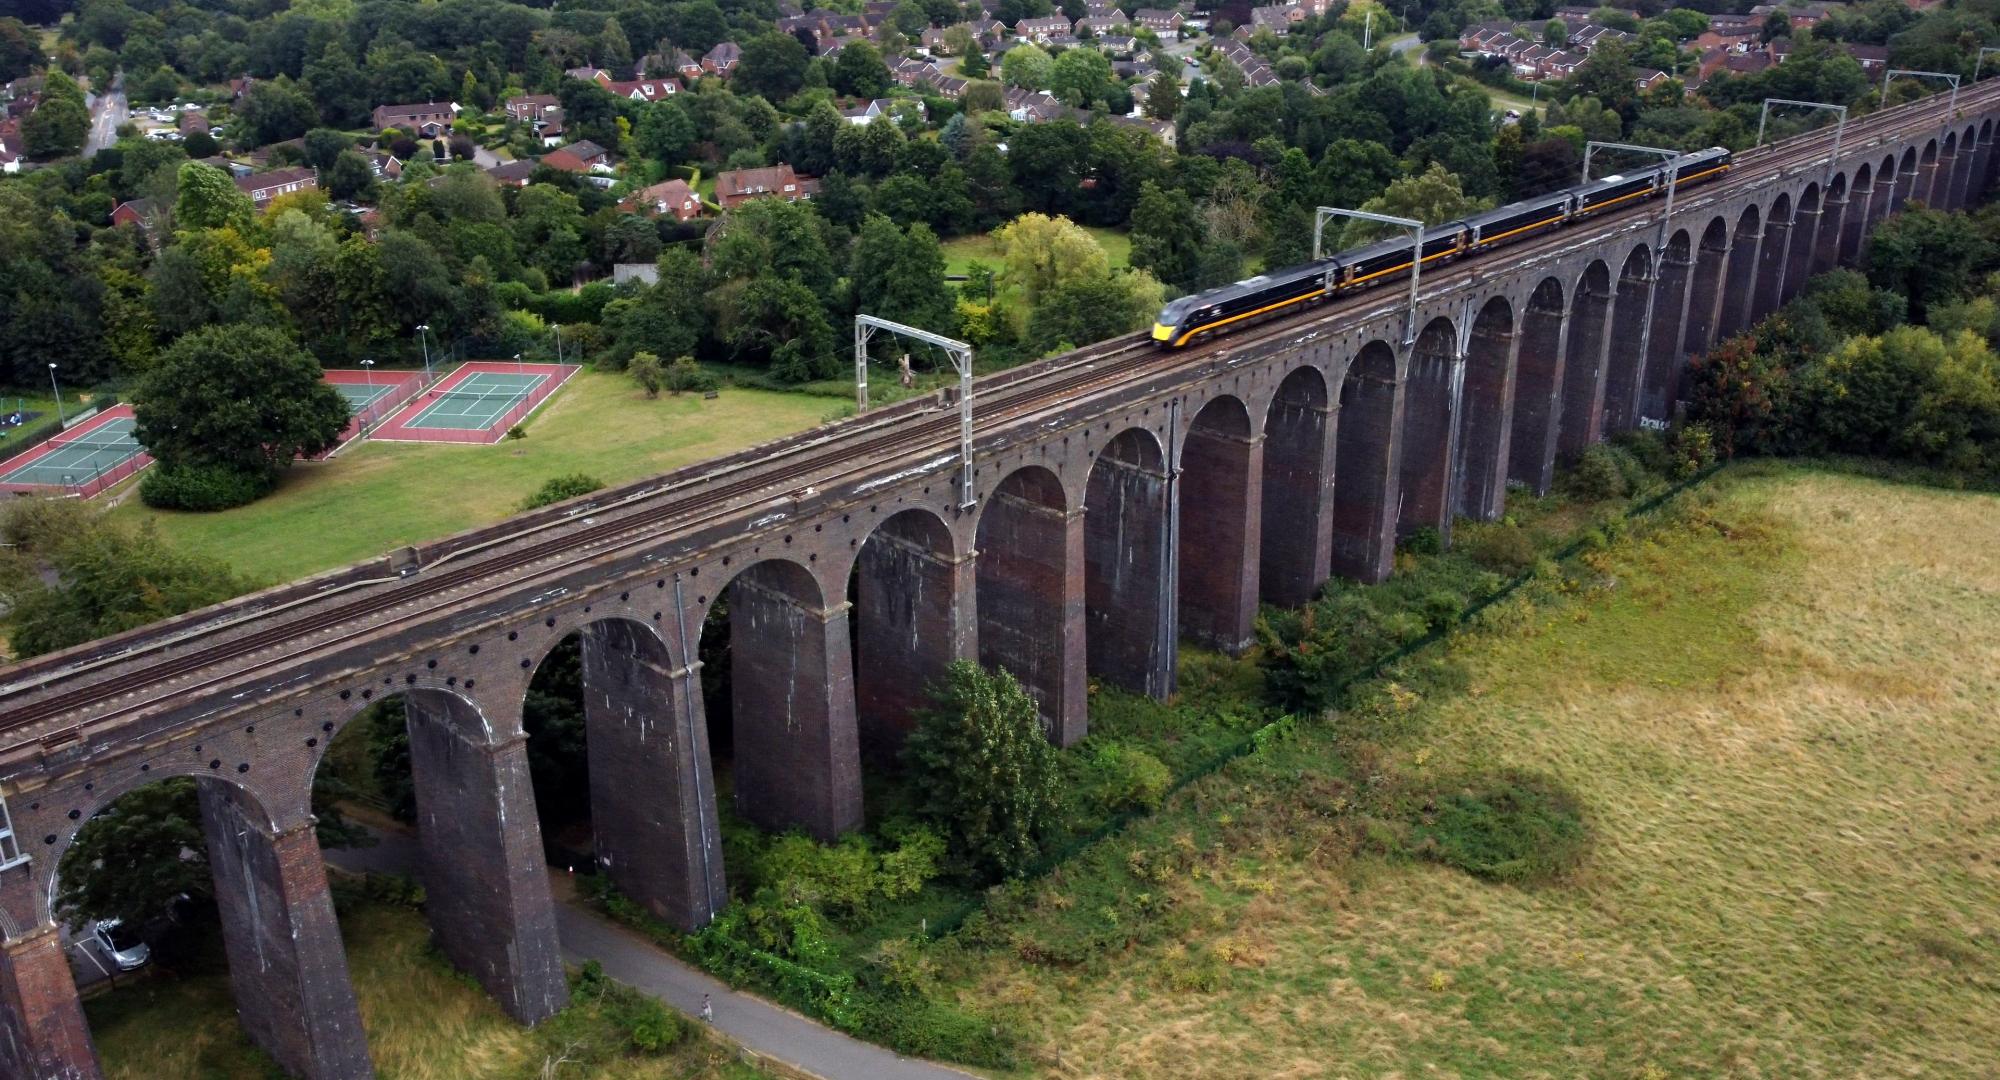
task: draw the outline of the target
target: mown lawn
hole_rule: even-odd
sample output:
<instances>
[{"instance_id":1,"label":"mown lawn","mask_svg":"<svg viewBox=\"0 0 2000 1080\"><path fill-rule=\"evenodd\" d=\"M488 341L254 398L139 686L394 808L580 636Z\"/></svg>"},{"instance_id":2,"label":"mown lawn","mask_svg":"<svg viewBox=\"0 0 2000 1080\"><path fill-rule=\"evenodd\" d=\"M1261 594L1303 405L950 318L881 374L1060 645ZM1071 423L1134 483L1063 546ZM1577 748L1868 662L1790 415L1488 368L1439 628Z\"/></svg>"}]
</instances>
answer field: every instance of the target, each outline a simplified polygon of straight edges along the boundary
<instances>
[{"instance_id":1,"label":"mown lawn","mask_svg":"<svg viewBox=\"0 0 2000 1080\"><path fill-rule=\"evenodd\" d=\"M1103 875L1082 862L1038 884L1022 914L990 929L953 978L960 1000L993 1009L1026 1038L1030 1076L1841 1077L2000 1076L2000 729L1992 721L2000 669L2000 499L1769 466L1728 472L1646 536L1588 557L1582 574L1536 607L1509 601L1450 647L1458 679L1389 688L1372 714L1335 717L1329 735L1305 734L1266 769L1298 782L1278 800L1233 768L1190 789L1097 861L1148 869L1165 936L1135 930L1123 951L1073 964L1048 961L1048 945L1101 909ZM1443 866L1335 844L1347 796L1375 775L1436 775L1515 766L1546 772L1580 795L1595 841L1580 872L1531 888L1487 883ZM1332 737L1346 756L1314 761ZM1296 800L1324 788L1317 812Z\"/></svg>"},{"instance_id":2,"label":"mown lawn","mask_svg":"<svg viewBox=\"0 0 2000 1080\"><path fill-rule=\"evenodd\" d=\"M113 514L129 522L149 521L179 547L223 560L257 581L273 583L377 555L398 545L434 538L503 518L550 477L583 471L613 485L697 462L811 427L835 409L827 400L745 389L727 389L714 401L693 394L648 400L623 374L580 372L530 421L528 437L485 446L362 442L330 462L295 465L277 492L251 506L212 515L156 511L131 498Z\"/></svg>"},{"instance_id":3,"label":"mown lawn","mask_svg":"<svg viewBox=\"0 0 2000 1080\"><path fill-rule=\"evenodd\" d=\"M738 1063L724 1046L698 1033L659 1055L636 1054L605 1006L585 999L534 1030L518 1026L468 978L455 972L432 950L423 916L407 908L371 903L343 915L341 928L376 1075L401 1080L536 1080L543 1077L610 1077L622 1080L746 1080L766 1074ZM216 971L183 979L153 978L124 986L85 1003L92 1033L109 1080L160 1080L171 1077L200 1077L204 1080L256 1080L283 1075L266 1055L247 1042L237 1023L228 977L218 962ZM545 1072L547 1062L568 1053L572 1062Z\"/></svg>"}]
</instances>

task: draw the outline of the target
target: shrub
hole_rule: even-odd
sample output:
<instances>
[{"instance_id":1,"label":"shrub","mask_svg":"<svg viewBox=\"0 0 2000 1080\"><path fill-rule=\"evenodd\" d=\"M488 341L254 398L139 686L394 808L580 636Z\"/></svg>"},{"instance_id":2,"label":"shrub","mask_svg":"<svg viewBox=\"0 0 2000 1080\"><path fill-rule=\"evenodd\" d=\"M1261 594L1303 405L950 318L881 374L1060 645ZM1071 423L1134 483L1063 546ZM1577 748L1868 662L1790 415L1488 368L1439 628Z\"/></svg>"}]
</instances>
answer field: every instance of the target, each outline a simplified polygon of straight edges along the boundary
<instances>
[{"instance_id":1,"label":"shrub","mask_svg":"<svg viewBox=\"0 0 2000 1080\"><path fill-rule=\"evenodd\" d=\"M1484 523L1466 522L1458 525L1457 549L1483 567L1508 576L1516 575L1533 567L1540 556L1533 539L1526 530L1505 522Z\"/></svg>"},{"instance_id":2,"label":"shrub","mask_svg":"<svg viewBox=\"0 0 2000 1080\"><path fill-rule=\"evenodd\" d=\"M508 429L505 437L510 440L517 440L524 439L527 435L527 431L524 425L520 424L515 424Z\"/></svg>"},{"instance_id":3,"label":"shrub","mask_svg":"<svg viewBox=\"0 0 2000 1080\"><path fill-rule=\"evenodd\" d=\"M627 365L627 371L633 379L641 388L649 399L657 397L665 382L666 374L665 366L656 354L645 351L640 351L633 354Z\"/></svg>"},{"instance_id":4,"label":"shrub","mask_svg":"<svg viewBox=\"0 0 2000 1080\"><path fill-rule=\"evenodd\" d=\"M1092 759L1091 769L1101 801L1107 810L1139 809L1149 811L1157 808L1172 784L1172 774L1161 761L1146 750L1117 743L1109 743L1098 748Z\"/></svg>"},{"instance_id":5,"label":"shrub","mask_svg":"<svg viewBox=\"0 0 2000 1080\"><path fill-rule=\"evenodd\" d=\"M551 478L521 503L520 510L527 511L584 495L602 489L605 485L603 481L591 475L582 473L572 473Z\"/></svg>"},{"instance_id":6,"label":"shrub","mask_svg":"<svg viewBox=\"0 0 2000 1080\"><path fill-rule=\"evenodd\" d=\"M205 512L219 511L251 503L269 492L275 485L275 477L269 473L244 471L220 465L192 464L167 465L162 463L144 473L139 490L142 501L155 508Z\"/></svg>"},{"instance_id":7,"label":"shrub","mask_svg":"<svg viewBox=\"0 0 2000 1080\"><path fill-rule=\"evenodd\" d=\"M1490 880L1526 885L1551 879L1580 866L1591 841L1579 798L1557 779L1523 770L1507 769L1440 784L1412 798L1409 841L1414 853Z\"/></svg>"},{"instance_id":8,"label":"shrub","mask_svg":"<svg viewBox=\"0 0 2000 1080\"><path fill-rule=\"evenodd\" d=\"M1586 449L1563 479L1563 487L1576 498L1590 503L1625 497L1631 491L1620 458L1630 457L1621 450L1606 444L1597 444Z\"/></svg>"},{"instance_id":9,"label":"shrub","mask_svg":"<svg viewBox=\"0 0 2000 1080\"><path fill-rule=\"evenodd\" d=\"M1671 475L1680 480L1690 479L1715 464L1717 457L1713 429L1706 423L1688 423L1677 429L1670 445L1674 461Z\"/></svg>"},{"instance_id":10,"label":"shrub","mask_svg":"<svg viewBox=\"0 0 2000 1080\"><path fill-rule=\"evenodd\" d=\"M702 367L690 356L682 356L675 359L665 370L664 383L669 392L677 395L684 392L707 392L718 388L720 382L715 375Z\"/></svg>"}]
</instances>

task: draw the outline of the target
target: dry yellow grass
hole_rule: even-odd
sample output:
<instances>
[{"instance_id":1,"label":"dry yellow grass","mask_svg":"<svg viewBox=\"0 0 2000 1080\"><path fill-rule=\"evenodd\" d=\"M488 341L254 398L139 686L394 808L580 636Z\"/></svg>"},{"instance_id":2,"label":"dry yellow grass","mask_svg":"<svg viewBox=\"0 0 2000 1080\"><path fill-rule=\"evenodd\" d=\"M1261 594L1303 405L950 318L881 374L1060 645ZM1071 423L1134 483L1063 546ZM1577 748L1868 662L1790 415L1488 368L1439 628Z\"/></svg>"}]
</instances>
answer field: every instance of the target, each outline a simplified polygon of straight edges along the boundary
<instances>
[{"instance_id":1,"label":"dry yellow grass","mask_svg":"<svg viewBox=\"0 0 2000 1080\"><path fill-rule=\"evenodd\" d=\"M1602 566L1615 587L1567 606L1549 607L1458 644L1474 678L1468 694L1421 705L1432 714L1421 744L1392 750L1406 769L1473 763L1543 768L1582 794L1598 838L1590 863L1573 881L1532 890L1485 884L1446 868L1366 857L1317 865L1271 846L1239 853L1233 874L1171 886L1196 927L1181 939L1113 958L1111 979L997 959L971 994L1020 1018L1044 1075L1071 1077L2000 1077L2000 631L2000 500L1785 469L1724 481L1712 510L1695 524L1622 549ZM1208 993L1169 989L1158 973L1199 954L1223 962L1221 987Z\"/></svg>"}]
</instances>

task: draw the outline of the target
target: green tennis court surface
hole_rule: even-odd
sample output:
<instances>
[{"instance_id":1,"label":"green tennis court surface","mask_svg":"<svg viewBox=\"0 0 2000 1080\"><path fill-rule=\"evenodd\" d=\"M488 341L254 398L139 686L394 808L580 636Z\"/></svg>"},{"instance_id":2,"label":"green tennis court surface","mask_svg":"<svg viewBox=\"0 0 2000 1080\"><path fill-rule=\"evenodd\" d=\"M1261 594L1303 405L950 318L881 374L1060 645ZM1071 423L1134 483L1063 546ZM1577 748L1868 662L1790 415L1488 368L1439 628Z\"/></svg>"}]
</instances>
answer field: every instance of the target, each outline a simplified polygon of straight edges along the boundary
<instances>
[{"instance_id":1,"label":"green tennis court surface","mask_svg":"<svg viewBox=\"0 0 2000 1080\"><path fill-rule=\"evenodd\" d=\"M136 421L129 417L115 417L73 438L52 440L29 452L31 459L0 475L0 483L54 486L84 485L102 473L110 471L144 451L132 433Z\"/></svg>"},{"instance_id":2,"label":"green tennis court surface","mask_svg":"<svg viewBox=\"0 0 2000 1080\"><path fill-rule=\"evenodd\" d=\"M405 429L484 430L492 427L507 413L528 399L550 377L542 374L522 374L479 371L468 374L452 384L449 390L434 391L421 411L400 424Z\"/></svg>"},{"instance_id":3,"label":"green tennis court surface","mask_svg":"<svg viewBox=\"0 0 2000 1080\"><path fill-rule=\"evenodd\" d=\"M346 400L351 413L358 414L390 393L396 388L394 383L383 385L355 384L342 382L332 384Z\"/></svg>"}]
</instances>

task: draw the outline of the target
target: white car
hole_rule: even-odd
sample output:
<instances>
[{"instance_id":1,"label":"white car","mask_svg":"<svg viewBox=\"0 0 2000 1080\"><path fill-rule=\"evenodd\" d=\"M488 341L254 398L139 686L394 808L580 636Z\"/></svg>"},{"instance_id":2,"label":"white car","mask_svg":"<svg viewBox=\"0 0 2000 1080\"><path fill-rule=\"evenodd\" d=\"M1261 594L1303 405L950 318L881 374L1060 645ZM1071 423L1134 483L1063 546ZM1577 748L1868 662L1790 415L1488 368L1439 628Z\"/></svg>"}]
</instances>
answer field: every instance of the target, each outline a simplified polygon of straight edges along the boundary
<instances>
[{"instance_id":1,"label":"white car","mask_svg":"<svg viewBox=\"0 0 2000 1080\"><path fill-rule=\"evenodd\" d=\"M124 927L119 918L97 920L92 926L91 934L100 949L116 968L122 972L135 970L150 962L150 947L139 937Z\"/></svg>"}]
</instances>

